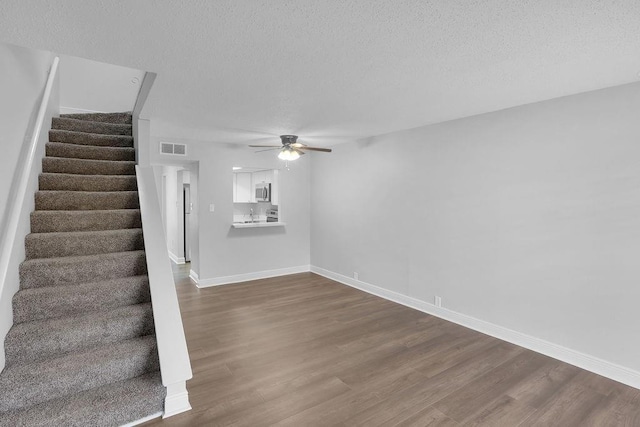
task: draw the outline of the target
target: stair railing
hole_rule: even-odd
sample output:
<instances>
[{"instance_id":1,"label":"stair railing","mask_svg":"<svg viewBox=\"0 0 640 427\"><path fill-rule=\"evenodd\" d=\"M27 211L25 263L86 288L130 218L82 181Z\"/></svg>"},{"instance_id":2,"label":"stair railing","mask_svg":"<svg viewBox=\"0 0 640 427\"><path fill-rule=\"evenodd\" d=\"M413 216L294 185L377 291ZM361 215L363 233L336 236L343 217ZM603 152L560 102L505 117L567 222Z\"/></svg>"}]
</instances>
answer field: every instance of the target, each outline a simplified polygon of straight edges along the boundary
<instances>
[{"instance_id":1,"label":"stair railing","mask_svg":"<svg viewBox=\"0 0 640 427\"><path fill-rule=\"evenodd\" d=\"M52 62L31 136L23 159L24 163L18 165L18 172L12 186L11 200L0 235L1 250L0 255L0 343L2 343L13 323L11 304L12 297L19 290L18 266L24 259L24 238L29 232L29 214L34 208L33 195L37 189L38 178L41 168L39 161L43 155L45 145L48 140L47 132L51 124L51 117L59 113L59 101L57 87L57 75L59 58L55 57ZM4 368L5 362L4 346L0 350L0 371Z\"/></svg>"},{"instance_id":2,"label":"stair railing","mask_svg":"<svg viewBox=\"0 0 640 427\"><path fill-rule=\"evenodd\" d=\"M148 274L150 286L162 381L167 390L164 418L186 411L191 409L185 382L192 377L192 372L170 261L168 255L155 180L152 168L137 165L136 170Z\"/></svg>"}]
</instances>

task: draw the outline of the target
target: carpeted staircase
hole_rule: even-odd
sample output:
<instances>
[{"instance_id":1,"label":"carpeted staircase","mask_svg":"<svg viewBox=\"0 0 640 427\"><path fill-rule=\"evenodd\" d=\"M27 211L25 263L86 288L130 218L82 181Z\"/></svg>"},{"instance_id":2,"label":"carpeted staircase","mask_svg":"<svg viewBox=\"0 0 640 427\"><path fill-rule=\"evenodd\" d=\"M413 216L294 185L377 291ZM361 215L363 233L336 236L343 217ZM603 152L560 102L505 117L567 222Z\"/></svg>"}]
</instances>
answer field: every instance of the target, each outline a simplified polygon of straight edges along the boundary
<instances>
[{"instance_id":1,"label":"carpeted staircase","mask_svg":"<svg viewBox=\"0 0 640 427\"><path fill-rule=\"evenodd\" d=\"M137 191L131 117L128 113L65 115L53 120L35 200L35 210L31 215L31 233L26 238L26 259L20 267L20 289L13 298L14 325L5 339L6 366L0 375L0 426L115 426L129 423L162 411L165 393L160 377Z\"/></svg>"}]
</instances>

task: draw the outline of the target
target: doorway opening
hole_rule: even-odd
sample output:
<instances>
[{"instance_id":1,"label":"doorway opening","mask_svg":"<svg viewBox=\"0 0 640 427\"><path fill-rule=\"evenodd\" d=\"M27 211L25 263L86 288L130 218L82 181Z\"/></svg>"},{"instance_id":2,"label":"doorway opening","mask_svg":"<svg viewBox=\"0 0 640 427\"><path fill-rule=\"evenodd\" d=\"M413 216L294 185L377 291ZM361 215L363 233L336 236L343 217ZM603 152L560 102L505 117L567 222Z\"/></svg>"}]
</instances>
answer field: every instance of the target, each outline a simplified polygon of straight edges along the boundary
<instances>
[{"instance_id":1,"label":"doorway opening","mask_svg":"<svg viewBox=\"0 0 640 427\"><path fill-rule=\"evenodd\" d=\"M185 262L191 262L190 230L190 220L191 214L193 207L191 200L190 188L190 184L183 184L183 250Z\"/></svg>"}]
</instances>

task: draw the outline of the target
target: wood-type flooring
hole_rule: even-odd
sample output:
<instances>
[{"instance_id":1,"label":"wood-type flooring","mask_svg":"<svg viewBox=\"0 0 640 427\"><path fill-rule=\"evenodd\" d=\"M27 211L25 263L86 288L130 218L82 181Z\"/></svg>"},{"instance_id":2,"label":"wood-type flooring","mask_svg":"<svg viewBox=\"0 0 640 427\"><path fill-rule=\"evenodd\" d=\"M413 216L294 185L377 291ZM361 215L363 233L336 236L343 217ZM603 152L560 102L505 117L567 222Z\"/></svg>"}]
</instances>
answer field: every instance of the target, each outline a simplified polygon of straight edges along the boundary
<instances>
[{"instance_id":1,"label":"wood-type flooring","mask_svg":"<svg viewBox=\"0 0 640 427\"><path fill-rule=\"evenodd\" d=\"M640 426L640 391L540 354L360 291L311 273L306 273L223 286L199 289L189 280L185 266L178 266L174 270L194 376L188 383L192 411L163 420L154 420L144 425L157 426L515 426Z\"/></svg>"}]
</instances>

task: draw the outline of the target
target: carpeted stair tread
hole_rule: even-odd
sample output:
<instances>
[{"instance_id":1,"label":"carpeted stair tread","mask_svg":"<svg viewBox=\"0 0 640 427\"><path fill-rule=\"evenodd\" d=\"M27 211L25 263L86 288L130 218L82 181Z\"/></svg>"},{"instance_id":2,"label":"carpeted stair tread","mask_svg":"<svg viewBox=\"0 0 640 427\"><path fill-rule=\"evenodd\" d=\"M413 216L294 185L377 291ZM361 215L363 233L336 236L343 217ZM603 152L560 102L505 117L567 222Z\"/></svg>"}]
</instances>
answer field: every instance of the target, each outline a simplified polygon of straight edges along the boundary
<instances>
[{"instance_id":1,"label":"carpeted stair tread","mask_svg":"<svg viewBox=\"0 0 640 427\"><path fill-rule=\"evenodd\" d=\"M120 229L135 228L142 228L141 218L139 209L121 209L117 210L75 210L49 211L45 210L35 211L31 213L31 232L36 233L62 232L77 231L94 231Z\"/></svg>"},{"instance_id":2,"label":"carpeted stair tread","mask_svg":"<svg viewBox=\"0 0 640 427\"><path fill-rule=\"evenodd\" d=\"M83 132L78 132L53 129L49 131L49 142L57 142L82 145L102 146L121 147L133 147L133 137L125 135L113 135L95 134Z\"/></svg>"},{"instance_id":3,"label":"carpeted stair tread","mask_svg":"<svg viewBox=\"0 0 640 427\"><path fill-rule=\"evenodd\" d=\"M109 123L105 122L90 121L63 117L54 117L52 120L52 129L64 130L99 134L116 135L123 135L132 136L132 125L128 124Z\"/></svg>"},{"instance_id":4,"label":"carpeted stair tread","mask_svg":"<svg viewBox=\"0 0 640 427\"><path fill-rule=\"evenodd\" d=\"M152 309L150 303L144 303L95 312L77 316L32 321L15 324L8 333L5 341L7 366L11 366L17 363L24 364L32 363L46 359L60 357L75 351L80 351L129 339L153 334L154 330Z\"/></svg>"},{"instance_id":5,"label":"carpeted stair tread","mask_svg":"<svg viewBox=\"0 0 640 427\"><path fill-rule=\"evenodd\" d=\"M39 175L39 189L47 191L49 190L76 191L89 191L93 192L100 191L137 191L137 181L135 175L88 175L72 174L50 173L44 173Z\"/></svg>"},{"instance_id":6,"label":"carpeted stair tread","mask_svg":"<svg viewBox=\"0 0 640 427\"><path fill-rule=\"evenodd\" d=\"M130 147L107 147L83 145L54 142L50 142L46 144L46 156L52 157L86 159L99 160L126 161L135 161L135 149Z\"/></svg>"},{"instance_id":7,"label":"carpeted stair tread","mask_svg":"<svg viewBox=\"0 0 640 427\"><path fill-rule=\"evenodd\" d=\"M21 289L51 286L67 285L100 281L147 274L145 251L132 251L94 255L53 258L33 259L24 261L20 266L20 279Z\"/></svg>"},{"instance_id":8,"label":"carpeted stair tread","mask_svg":"<svg viewBox=\"0 0 640 427\"><path fill-rule=\"evenodd\" d=\"M27 259L62 257L81 255L88 255L139 250L144 249L142 229L129 229L94 231L61 232L45 233L29 233L25 239L25 253Z\"/></svg>"},{"instance_id":9,"label":"carpeted stair tread","mask_svg":"<svg viewBox=\"0 0 640 427\"><path fill-rule=\"evenodd\" d=\"M0 393L0 411L16 410L43 402L115 382L130 379L159 369L155 336L151 335L93 348L83 352L75 352L61 357L28 364L18 364L7 366L0 374L0 390L11 390L11 393Z\"/></svg>"},{"instance_id":10,"label":"carpeted stair tread","mask_svg":"<svg viewBox=\"0 0 640 427\"><path fill-rule=\"evenodd\" d=\"M79 174L84 175L135 175L135 161L90 160L84 159L77 159L53 157L44 157L42 163L42 172L47 173Z\"/></svg>"},{"instance_id":11,"label":"carpeted stair tread","mask_svg":"<svg viewBox=\"0 0 640 427\"><path fill-rule=\"evenodd\" d=\"M139 209L139 201L137 191L97 192L73 191L37 191L35 197L35 206L36 210L98 210L121 209Z\"/></svg>"},{"instance_id":12,"label":"carpeted stair tread","mask_svg":"<svg viewBox=\"0 0 640 427\"><path fill-rule=\"evenodd\" d=\"M91 121L109 123L128 124L132 124L132 112L119 112L117 113L87 113L65 114L61 114L60 117L74 119Z\"/></svg>"},{"instance_id":13,"label":"carpeted stair tread","mask_svg":"<svg viewBox=\"0 0 640 427\"><path fill-rule=\"evenodd\" d=\"M113 383L90 390L48 401L23 410L7 412L0 417L0 427L50 427L54 426L77 427L91 426L96 427L110 427L122 425L162 412L166 390L161 381L160 373L157 371L123 381Z\"/></svg>"},{"instance_id":14,"label":"carpeted stair tread","mask_svg":"<svg viewBox=\"0 0 640 427\"><path fill-rule=\"evenodd\" d=\"M41 287L20 290L13 296L13 315L15 324L24 322L79 315L131 305L150 302L150 294L148 278L146 275L141 275L95 282L66 285Z\"/></svg>"}]
</instances>

